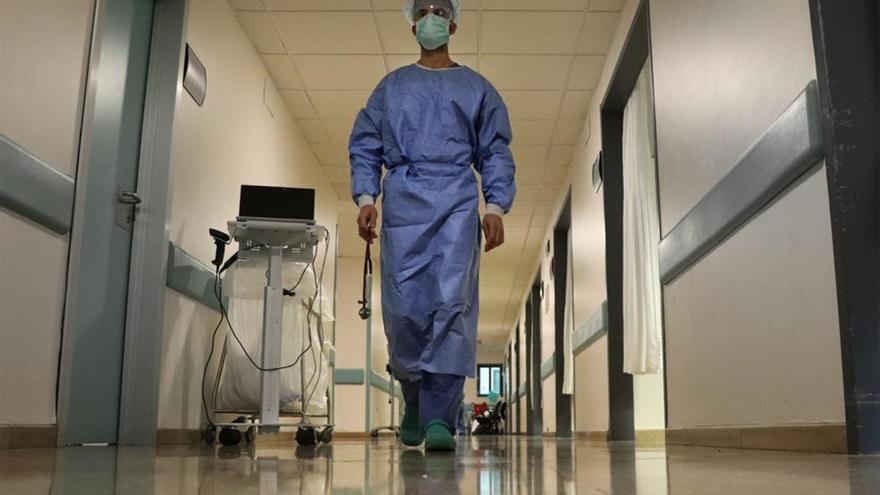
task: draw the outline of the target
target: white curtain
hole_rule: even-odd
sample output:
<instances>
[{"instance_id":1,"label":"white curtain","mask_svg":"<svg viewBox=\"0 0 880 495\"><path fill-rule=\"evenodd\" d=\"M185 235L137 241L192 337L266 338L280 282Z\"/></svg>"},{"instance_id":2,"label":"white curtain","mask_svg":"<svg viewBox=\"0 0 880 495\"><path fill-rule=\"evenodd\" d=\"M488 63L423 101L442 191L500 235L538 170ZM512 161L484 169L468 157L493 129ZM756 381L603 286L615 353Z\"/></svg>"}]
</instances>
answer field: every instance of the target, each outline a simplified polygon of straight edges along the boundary
<instances>
[{"instance_id":1,"label":"white curtain","mask_svg":"<svg viewBox=\"0 0 880 495\"><path fill-rule=\"evenodd\" d=\"M572 341L572 335L574 330L573 311L573 265L571 235L571 229L568 230L567 247L567 262L566 283L563 344L564 362L564 371L562 393L566 395L573 395L574 369L574 359Z\"/></svg>"},{"instance_id":2,"label":"white curtain","mask_svg":"<svg viewBox=\"0 0 880 495\"><path fill-rule=\"evenodd\" d=\"M624 372L631 374L647 374L656 373L662 369L662 315L658 252L660 238L655 165L652 142L653 130L652 99L648 66L642 72L625 109L623 128L623 251L624 259L623 290L624 315Z\"/></svg>"}]
</instances>

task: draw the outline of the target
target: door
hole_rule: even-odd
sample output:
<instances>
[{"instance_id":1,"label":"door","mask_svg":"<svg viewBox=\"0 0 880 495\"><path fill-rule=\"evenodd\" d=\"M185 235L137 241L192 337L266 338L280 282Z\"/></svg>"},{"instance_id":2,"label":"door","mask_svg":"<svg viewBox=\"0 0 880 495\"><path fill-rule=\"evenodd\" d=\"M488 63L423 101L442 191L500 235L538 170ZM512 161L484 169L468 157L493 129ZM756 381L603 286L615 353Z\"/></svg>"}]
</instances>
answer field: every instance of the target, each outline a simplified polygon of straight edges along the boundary
<instances>
[{"instance_id":1,"label":"door","mask_svg":"<svg viewBox=\"0 0 880 495\"><path fill-rule=\"evenodd\" d=\"M543 414L541 364L542 347L541 336L542 329L541 320L541 301L544 295L542 286L543 282L539 275L532 287L530 298L530 308L527 315L530 324L530 328L528 340L529 344L529 354L528 361L530 365L530 372L529 376L531 397L530 406L531 417L529 423L529 435L541 435L543 431Z\"/></svg>"},{"instance_id":2,"label":"door","mask_svg":"<svg viewBox=\"0 0 880 495\"><path fill-rule=\"evenodd\" d=\"M511 408L511 417L515 419L513 423L515 429L514 431L518 434L522 433L520 418L520 402L522 398L519 394L522 377L521 362L521 343L520 338L521 328L521 324L517 324L513 351L514 361L514 386L511 391L511 397L515 399L515 406Z\"/></svg>"},{"instance_id":3,"label":"door","mask_svg":"<svg viewBox=\"0 0 880 495\"><path fill-rule=\"evenodd\" d=\"M569 232L571 221L571 199L569 195L561 211L560 216L554 230L554 250L552 267L555 298L554 338L556 351L554 363L556 380L554 393L556 398L556 435L560 437L570 437L572 433L572 406L571 395L563 394L563 387L566 367L571 364L565 361L570 358L564 351L566 347L566 337L570 337L567 343L571 343L570 336L565 335L572 330L567 324L566 317L566 305L569 304L567 287L570 262L569 237Z\"/></svg>"},{"instance_id":4,"label":"door","mask_svg":"<svg viewBox=\"0 0 880 495\"><path fill-rule=\"evenodd\" d=\"M135 195L152 25L153 0L99 0L97 7L95 34L92 47L77 174L73 224L59 374L58 423L60 444L116 443L117 436L132 226L139 198Z\"/></svg>"},{"instance_id":5,"label":"door","mask_svg":"<svg viewBox=\"0 0 880 495\"><path fill-rule=\"evenodd\" d=\"M526 383L525 407L526 411L526 434L530 435L534 434L533 423L533 417L534 413L533 408L534 399L533 388L533 378L532 373L533 361L531 357L532 349L532 295L530 291L525 308L525 347L526 367L525 371Z\"/></svg>"}]
</instances>

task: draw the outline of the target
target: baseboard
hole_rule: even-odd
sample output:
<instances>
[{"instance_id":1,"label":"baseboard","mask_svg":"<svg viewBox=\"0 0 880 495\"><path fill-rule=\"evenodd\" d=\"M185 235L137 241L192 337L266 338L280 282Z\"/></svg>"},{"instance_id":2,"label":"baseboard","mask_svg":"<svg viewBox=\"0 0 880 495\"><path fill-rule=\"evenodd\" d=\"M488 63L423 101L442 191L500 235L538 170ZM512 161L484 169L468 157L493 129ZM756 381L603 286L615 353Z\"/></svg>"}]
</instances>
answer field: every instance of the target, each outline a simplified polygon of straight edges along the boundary
<instances>
[{"instance_id":1,"label":"baseboard","mask_svg":"<svg viewBox=\"0 0 880 495\"><path fill-rule=\"evenodd\" d=\"M664 442L666 438L666 430L635 430L635 438L636 442Z\"/></svg>"},{"instance_id":2,"label":"baseboard","mask_svg":"<svg viewBox=\"0 0 880 495\"><path fill-rule=\"evenodd\" d=\"M158 429L156 436L156 445L184 445L197 444L201 442L202 438L200 430L192 429Z\"/></svg>"},{"instance_id":3,"label":"baseboard","mask_svg":"<svg viewBox=\"0 0 880 495\"><path fill-rule=\"evenodd\" d=\"M666 444L671 445L680 445L748 449L775 450L832 453L847 453L846 424L816 424L814 425L765 426L733 427L714 427L683 429L670 429L666 431Z\"/></svg>"},{"instance_id":4,"label":"baseboard","mask_svg":"<svg viewBox=\"0 0 880 495\"><path fill-rule=\"evenodd\" d=\"M334 431L333 434L334 439L347 440L362 440L371 438L370 432L340 432Z\"/></svg>"},{"instance_id":5,"label":"baseboard","mask_svg":"<svg viewBox=\"0 0 880 495\"><path fill-rule=\"evenodd\" d=\"M31 448L53 448L57 446L57 427L54 425L0 425L0 450Z\"/></svg>"},{"instance_id":6,"label":"baseboard","mask_svg":"<svg viewBox=\"0 0 880 495\"><path fill-rule=\"evenodd\" d=\"M608 438L608 431L578 431L572 433L576 439L581 439L593 441L600 441L605 442Z\"/></svg>"}]
</instances>

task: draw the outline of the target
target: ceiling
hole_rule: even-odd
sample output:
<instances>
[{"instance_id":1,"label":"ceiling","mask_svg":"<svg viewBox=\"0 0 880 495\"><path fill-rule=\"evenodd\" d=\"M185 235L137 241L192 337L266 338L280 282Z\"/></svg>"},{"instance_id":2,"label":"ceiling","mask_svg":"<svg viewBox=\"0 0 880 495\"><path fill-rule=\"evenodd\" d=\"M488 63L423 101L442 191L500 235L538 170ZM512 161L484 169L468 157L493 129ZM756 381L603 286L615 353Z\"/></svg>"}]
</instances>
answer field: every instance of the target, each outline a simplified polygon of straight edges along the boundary
<instances>
[{"instance_id":1,"label":"ceiling","mask_svg":"<svg viewBox=\"0 0 880 495\"><path fill-rule=\"evenodd\" d=\"M463 0L459 29L450 44L453 59L482 73L498 88L508 106L514 134L513 154L516 161L518 193L514 208L505 218L505 245L482 258L480 338L486 345L504 341L518 316L518 305L534 274L535 263L561 183L565 178L575 145L590 131L582 129L610 42L617 27L622 0ZM229 0L246 34L259 51L270 74L340 198L340 215L351 214L351 225L341 222L339 251L342 256L362 256L363 248L353 224L357 211L350 199L347 142L355 116L381 78L388 72L417 60L419 49L401 11L403 0Z\"/></svg>"}]
</instances>

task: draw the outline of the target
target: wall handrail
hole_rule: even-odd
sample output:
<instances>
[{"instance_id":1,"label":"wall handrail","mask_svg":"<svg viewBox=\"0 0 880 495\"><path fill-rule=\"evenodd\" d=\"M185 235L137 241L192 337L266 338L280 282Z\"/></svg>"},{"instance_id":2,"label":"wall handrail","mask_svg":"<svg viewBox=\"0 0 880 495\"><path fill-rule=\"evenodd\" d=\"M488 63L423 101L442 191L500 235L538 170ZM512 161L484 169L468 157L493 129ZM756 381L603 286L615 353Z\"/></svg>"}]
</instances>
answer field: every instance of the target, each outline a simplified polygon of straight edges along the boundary
<instances>
[{"instance_id":1,"label":"wall handrail","mask_svg":"<svg viewBox=\"0 0 880 495\"><path fill-rule=\"evenodd\" d=\"M800 177L818 163L824 155L824 143L816 80L809 83L803 91L782 113L776 120L749 148L730 171L715 184L660 242L659 251L661 280L665 285L683 273L740 228L756 216Z\"/></svg>"},{"instance_id":2,"label":"wall handrail","mask_svg":"<svg viewBox=\"0 0 880 495\"><path fill-rule=\"evenodd\" d=\"M48 164L5 135L0 132L0 199L0 206L16 213L59 234L66 234L71 228L74 197L74 179L56 168Z\"/></svg>"}]
</instances>

